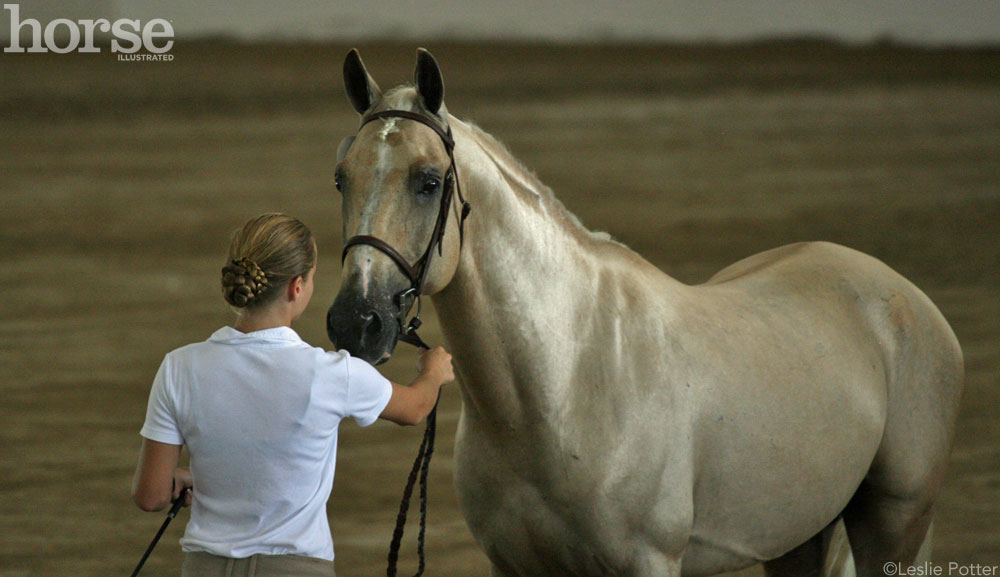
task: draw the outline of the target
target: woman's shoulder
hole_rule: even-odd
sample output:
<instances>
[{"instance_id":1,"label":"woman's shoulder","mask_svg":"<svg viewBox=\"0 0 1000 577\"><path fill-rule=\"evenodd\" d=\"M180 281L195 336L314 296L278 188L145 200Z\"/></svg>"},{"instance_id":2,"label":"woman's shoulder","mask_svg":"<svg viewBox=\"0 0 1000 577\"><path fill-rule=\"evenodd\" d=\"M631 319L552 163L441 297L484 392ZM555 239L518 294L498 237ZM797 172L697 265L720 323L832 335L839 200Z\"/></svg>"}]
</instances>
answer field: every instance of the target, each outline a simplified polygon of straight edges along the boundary
<instances>
[{"instance_id":1,"label":"woman's shoulder","mask_svg":"<svg viewBox=\"0 0 1000 577\"><path fill-rule=\"evenodd\" d=\"M220 345L233 344L232 339L242 334L231 327L226 326L217 330L204 340L193 342L176 347L165 354L163 364L181 362L202 356L217 354L216 348Z\"/></svg>"}]
</instances>

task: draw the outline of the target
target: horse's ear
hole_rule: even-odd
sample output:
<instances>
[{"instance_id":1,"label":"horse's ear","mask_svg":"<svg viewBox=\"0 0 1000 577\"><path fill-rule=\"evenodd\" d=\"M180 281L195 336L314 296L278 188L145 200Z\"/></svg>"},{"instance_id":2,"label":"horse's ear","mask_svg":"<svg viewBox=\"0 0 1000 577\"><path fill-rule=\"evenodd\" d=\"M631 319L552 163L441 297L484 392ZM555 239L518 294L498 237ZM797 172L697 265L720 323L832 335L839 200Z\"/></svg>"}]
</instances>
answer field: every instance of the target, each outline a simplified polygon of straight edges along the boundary
<instances>
[{"instance_id":1,"label":"horse's ear","mask_svg":"<svg viewBox=\"0 0 1000 577\"><path fill-rule=\"evenodd\" d=\"M415 74L415 86L425 108L433 114L438 114L444 99L444 82L439 68L434 58L427 50L420 48L417 52L417 60Z\"/></svg>"},{"instance_id":2,"label":"horse's ear","mask_svg":"<svg viewBox=\"0 0 1000 577\"><path fill-rule=\"evenodd\" d=\"M378 86L368 73L356 48L352 49L346 57L343 68L344 80L347 95L353 107L359 114L363 114L374 106L381 98L382 93Z\"/></svg>"}]
</instances>

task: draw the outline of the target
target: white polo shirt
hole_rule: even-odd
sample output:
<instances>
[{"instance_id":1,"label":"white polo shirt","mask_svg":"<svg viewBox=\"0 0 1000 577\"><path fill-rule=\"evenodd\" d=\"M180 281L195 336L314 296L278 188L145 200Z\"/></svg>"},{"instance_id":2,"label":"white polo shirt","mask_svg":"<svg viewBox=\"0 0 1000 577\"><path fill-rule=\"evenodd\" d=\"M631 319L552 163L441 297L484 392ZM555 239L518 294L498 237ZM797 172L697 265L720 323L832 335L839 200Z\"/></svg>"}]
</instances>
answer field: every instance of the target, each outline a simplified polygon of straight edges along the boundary
<instances>
[{"instance_id":1,"label":"white polo shirt","mask_svg":"<svg viewBox=\"0 0 1000 577\"><path fill-rule=\"evenodd\" d=\"M346 351L330 352L308 345L288 326L244 334L229 326L216 331L207 341L189 345L167 353L154 379L141 436L160 442L188 446L195 489L190 518L181 544L184 551L201 551L238 559L257 554L296 554L333 560L334 552L326 511L335 471L338 425L343 418L352 417L363 427L375 422L392 396L391 383L367 362L350 356Z\"/></svg>"}]
</instances>

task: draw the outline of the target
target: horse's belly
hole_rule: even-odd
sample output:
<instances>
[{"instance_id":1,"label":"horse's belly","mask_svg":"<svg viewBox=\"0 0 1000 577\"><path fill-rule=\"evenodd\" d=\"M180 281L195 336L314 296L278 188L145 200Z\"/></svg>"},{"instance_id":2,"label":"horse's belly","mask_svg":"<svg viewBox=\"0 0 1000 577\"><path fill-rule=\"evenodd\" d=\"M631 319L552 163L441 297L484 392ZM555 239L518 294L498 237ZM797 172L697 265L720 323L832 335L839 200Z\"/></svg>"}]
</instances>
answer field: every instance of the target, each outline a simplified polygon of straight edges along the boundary
<instances>
[{"instance_id":1,"label":"horse's belly","mask_svg":"<svg viewBox=\"0 0 1000 577\"><path fill-rule=\"evenodd\" d=\"M696 437L702 439L695 484L695 524L692 531L690 558L684 565L693 574L710 574L721 561L736 568L744 562L764 560L780 556L822 530L839 515L863 480L878 450L885 421L887 395L883 378L862 362L840 371L827 368L802 381L791 380L781 391L762 388L734 395L722 409L702 415Z\"/></svg>"}]
</instances>

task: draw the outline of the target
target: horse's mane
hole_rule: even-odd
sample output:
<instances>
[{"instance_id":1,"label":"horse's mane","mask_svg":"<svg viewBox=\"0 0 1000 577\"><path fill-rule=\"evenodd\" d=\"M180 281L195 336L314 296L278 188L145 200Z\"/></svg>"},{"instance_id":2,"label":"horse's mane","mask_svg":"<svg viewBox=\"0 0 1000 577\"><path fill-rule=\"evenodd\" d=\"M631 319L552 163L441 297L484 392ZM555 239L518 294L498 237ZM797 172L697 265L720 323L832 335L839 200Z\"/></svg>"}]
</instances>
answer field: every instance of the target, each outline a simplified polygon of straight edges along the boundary
<instances>
[{"instance_id":1,"label":"horse's mane","mask_svg":"<svg viewBox=\"0 0 1000 577\"><path fill-rule=\"evenodd\" d=\"M552 189L541 181L535 173L514 156L506 145L470 121L463 121L473 134L508 182L513 185L521 185L522 191L531 195L539 202L545 204L549 213L564 221L573 232L588 237L592 240L617 242L606 232L590 230L565 206Z\"/></svg>"}]
</instances>

